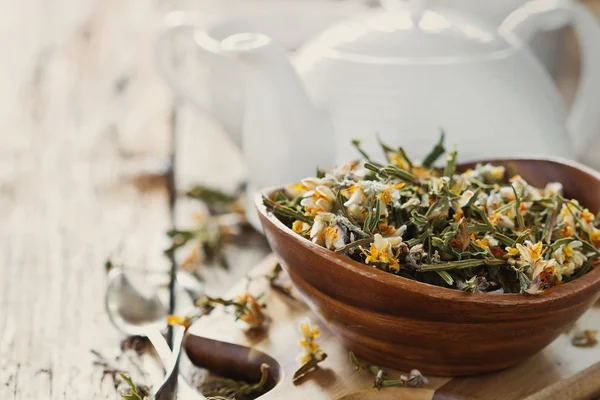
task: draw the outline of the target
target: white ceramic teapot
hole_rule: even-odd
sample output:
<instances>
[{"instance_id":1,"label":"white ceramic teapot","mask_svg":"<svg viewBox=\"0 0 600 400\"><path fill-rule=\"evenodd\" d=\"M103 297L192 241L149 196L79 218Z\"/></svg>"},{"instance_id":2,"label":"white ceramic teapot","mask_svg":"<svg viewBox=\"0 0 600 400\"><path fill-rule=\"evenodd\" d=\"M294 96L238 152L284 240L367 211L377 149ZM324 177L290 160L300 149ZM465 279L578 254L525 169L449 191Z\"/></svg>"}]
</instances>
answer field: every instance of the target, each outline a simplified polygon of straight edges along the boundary
<instances>
[{"instance_id":1,"label":"white ceramic teapot","mask_svg":"<svg viewBox=\"0 0 600 400\"><path fill-rule=\"evenodd\" d=\"M235 34L221 40L214 37L215 27L195 32L194 39L199 48L215 59L236 60L246 71L246 98L242 144L252 187L281 184L313 173L316 165L323 166L357 157L350 140L359 138L368 152L378 151L375 132L387 143L404 146L411 155L423 156L437 139L441 127L447 132L447 142L459 145L461 160L531 153L577 157L600 126L600 113L597 109L600 97L600 27L595 18L582 6L572 1L533 0L509 15L497 31L471 16L441 7L427 7L425 1L396 2L386 9L371 10L334 25L301 47L292 66L284 49L263 33ZM573 23L582 53L581 81L571 112L567 115L555 84L525 43L536 32L561 26L569 22Z\"/></svg>"}]
</instances>

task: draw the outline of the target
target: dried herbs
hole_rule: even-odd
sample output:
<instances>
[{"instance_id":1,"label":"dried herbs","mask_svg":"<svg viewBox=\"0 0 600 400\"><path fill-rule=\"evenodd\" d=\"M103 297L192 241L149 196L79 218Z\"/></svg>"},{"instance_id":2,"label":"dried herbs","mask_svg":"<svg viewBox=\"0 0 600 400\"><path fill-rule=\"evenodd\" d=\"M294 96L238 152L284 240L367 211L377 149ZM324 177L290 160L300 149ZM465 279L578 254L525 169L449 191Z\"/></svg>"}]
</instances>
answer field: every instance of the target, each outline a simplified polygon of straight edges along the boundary
<instances>
[{"instance_id":1,"label":"dried herbs","mask_svg":"<svg viewBox=\"0 0 600 400\"><path fill-rule=\"evenodd\" d=\"M298 360L301 366L293 375L293 381L295 382L316 368L320 362L324 361L327 357L327 354L321 350L320 346L316 342L316 338L320 335L321 331L317 326L313 326L308 318L299 324L302 337L298 342L304 351L298 356Z\"/></svg>"},{"instance_id":2,"label":"dried herbs","mask_svg":"<svg viewBox=\"0 0 600 400\"><path fill-rule=\"evenodd\" d=\"M129 376L121 372L120 377L129 385L129 389L121 395L122 399L127 400L149 400L150 398L149 390L147 388L139 386L135 383L133 381Z\"/></svg>"},{"instance_id":3,"label":"dried herbs","mask_svg":"<svg viewBox=\"0 0 600 400\"><path fill-rule=\"evenodd\" d=\"M187 247L189 252L180 264L181 268L192 269L203 261L210 263L217 263L227 269L229 265L225 252L225 244L233 237L240 234L246 223L243 206L240 200L241 190L234 194L225 193L213 188L198 185L190 189L186 194L189 198L200 201L205 207L205 212L197 212L194 217L197 226L189 230L174 229L167 232L167 236L172 240L169 248L165 250L165 254L172 256L179 248Z\"/></svg>"},{"instance_id":4,"label":"dried herbs","mask_svg":"<svg viewBox=\"0 0 600 400\"><path fill-rule=\"evenodd\" d=\"M201 389L202 392L205 396L210 397L216 396L218 398L224 397L229 398L237 398L241 396L246 396L252 394L259 394L265 391L268 380L268 375L269 365L263 363L260 367L261 377L258 383L247 383L243 381L237 381L232 379L222 378L215 379L204 384Z\"/></svg>"},{"instance_id":5,"label":"dried herbs","mask_svg":"<svg viewBox=\"0 0 600 400\"><path fill-rule=\"evenodd\" d=\"M598 342L597 335L597 331L587 329L582 331L575 333L571 340L572 345L578 347L594 347Z\"/></svg>"},{"instance_id":6,"label":"dried herbs","mask_svg":"<svg viewBox=\"0 0 600 400\"><path fill-rule=\"evenodd\" d=\"M399 379L395 380L393 379L389 379L387 371L384 370L374 365L364 364L359 361L352 351L348 355L352 364L356 367L356 371L364 370L370 372L374 377L374 387L379 390L385 387L392 387L396 386L413 387L417 388L422 387L428 383L427 378L421 374L419 370L414 369L410 372L409 376L401 375Z\"/></svg>"},{"instance_id":7,"label":"dried herbs","mask_svg":"<svg viewBox=\"0 0 600 400\"><path fill-rule=\"evenodd\" d=\"M511 168L487 164L463 171L457 171L457 151L450 151L441 167L434 167L445 152L443 134L431 153L420 163L411 160L402 148L393 148L380 142L387 162L380 164L362 150L358 141L352 142L367 162L352 161L285 188L264 199L264 205L296 233L326 248L378 269L410 279L467 292L548 294L558 285L581 276L595 266L599 257L600 233L595 216L576 201L563 197L561 183L549 183L543 188L532 187L518 174L509 175Z\"/></svg>"}]
</instances>

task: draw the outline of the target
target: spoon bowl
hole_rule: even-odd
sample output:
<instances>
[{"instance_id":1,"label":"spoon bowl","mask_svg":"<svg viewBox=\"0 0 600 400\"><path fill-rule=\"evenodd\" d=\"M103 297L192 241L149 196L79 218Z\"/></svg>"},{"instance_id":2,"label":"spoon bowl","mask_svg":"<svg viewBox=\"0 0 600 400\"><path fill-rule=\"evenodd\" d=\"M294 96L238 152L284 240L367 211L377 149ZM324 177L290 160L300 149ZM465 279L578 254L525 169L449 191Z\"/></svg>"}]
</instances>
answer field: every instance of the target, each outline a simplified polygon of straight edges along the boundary
<instances>
[{"instance_id":1,"label":"spoon bowl","mask_svg":"<svg viewBox=\"0 0 600 400\"><path fill-rule=\"evenodd\" d=\"M150 290L142 285L135 284L124 270L120 268L114 268L109 272L105 298L105 306L109 317L114 326L120 331L128 335L144 335L150 329L163 330L166 326L166 316L168 312L156 292Z\"/></svg>"}]
</instances>

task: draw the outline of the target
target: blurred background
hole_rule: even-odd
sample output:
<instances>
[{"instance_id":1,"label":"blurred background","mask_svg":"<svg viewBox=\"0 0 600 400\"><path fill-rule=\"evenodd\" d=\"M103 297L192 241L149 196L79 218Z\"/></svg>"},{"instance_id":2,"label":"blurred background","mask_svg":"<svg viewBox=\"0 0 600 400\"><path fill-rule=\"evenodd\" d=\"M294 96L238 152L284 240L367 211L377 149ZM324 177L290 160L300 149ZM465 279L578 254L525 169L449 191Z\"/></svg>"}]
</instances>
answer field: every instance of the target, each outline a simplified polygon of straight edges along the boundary
<instances>
[{"instance_id":1,"label":"blurred background","mask_svg":"<svg viewBox=\"0 0 600 400\"><path fill-rule=\"evenodd\" d=\"M315 165L325 166L352 157L350 140L357 137L373 148L377 131L391 145L405 144L417 156L429 149L444 128L448 143L464 148L463 159L536 153L577 159L594 168L600 167L600 67L600 32L592 23L600 16L600 0L573 2L582 7L572 16L569 1L546 1L506 17L526 3L522 0L434 0L426 1L362 0L1 0L0 11L0 255L0 355L0 398L111 398L112 390L92 364L89 347L114 348L119 335L108 323L102 306L105 257L110 256L143 271L168 271L172 263L161 253L169 244L167 229L192 225L194 208L182 194L196 182L231 192L246 182L251 190L312 174ZM209 269L202 274L212 293L223 294L269 251L263 238L256 233L245 245L227 249L231 270ZM576 114L568 116L581 80L586 83ZM527 15L541 15L541 22L527 23ZM578 33L570 22L580 20Z\"/></svg>"}]
</instances>

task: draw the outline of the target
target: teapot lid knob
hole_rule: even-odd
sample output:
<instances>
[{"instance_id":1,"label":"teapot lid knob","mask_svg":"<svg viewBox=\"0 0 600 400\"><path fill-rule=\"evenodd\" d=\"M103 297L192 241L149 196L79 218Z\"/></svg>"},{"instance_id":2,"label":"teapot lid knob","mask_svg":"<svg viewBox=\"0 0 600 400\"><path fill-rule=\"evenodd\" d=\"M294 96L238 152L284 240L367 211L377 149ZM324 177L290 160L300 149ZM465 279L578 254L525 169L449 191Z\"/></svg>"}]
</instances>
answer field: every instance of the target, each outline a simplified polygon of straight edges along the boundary
<instances>
[{"instance_id":1,"label":"teapot lid knob","mask_svg":"<svg viewBox=\"0 0 600 400\"><path fill-rule=\"evenodd\" d=\"M427 0L408 0L409 4L409 12L411 19L416 26L419 22L420 21L427 6Z\"/></svg>"},{"instance_id":2,"label":"teapot lid knob","mask_svg":"<svg viewBox=\"0 0 600 400\"><path fill-rule=\"evenodd\" d=\"M398 10L404 8L406 3L410 18L415 25L420 21L427 6L428 0L381 0L381 4L384 9L391 11Z\"/></svg>"}]
</instances>

